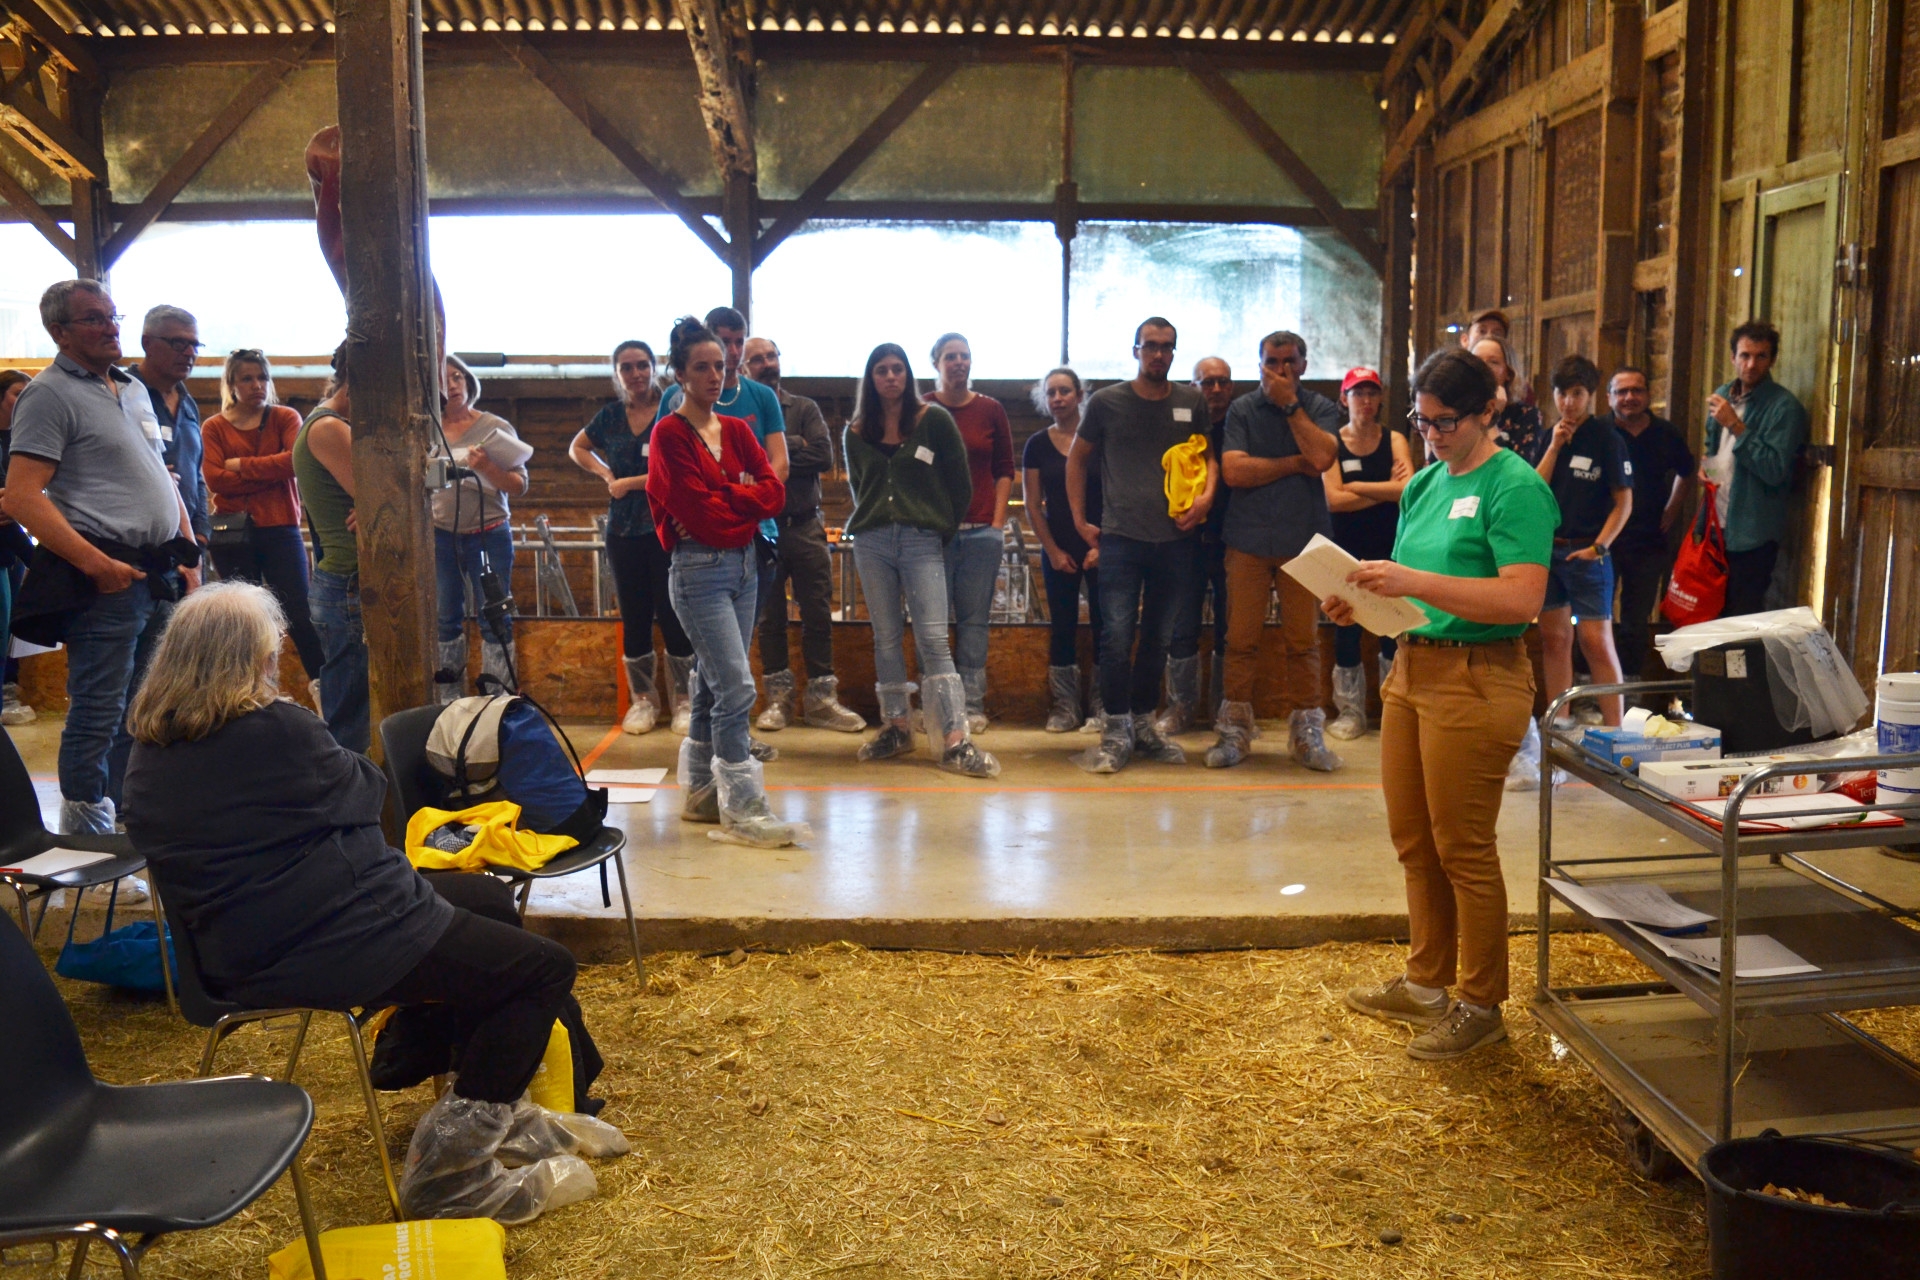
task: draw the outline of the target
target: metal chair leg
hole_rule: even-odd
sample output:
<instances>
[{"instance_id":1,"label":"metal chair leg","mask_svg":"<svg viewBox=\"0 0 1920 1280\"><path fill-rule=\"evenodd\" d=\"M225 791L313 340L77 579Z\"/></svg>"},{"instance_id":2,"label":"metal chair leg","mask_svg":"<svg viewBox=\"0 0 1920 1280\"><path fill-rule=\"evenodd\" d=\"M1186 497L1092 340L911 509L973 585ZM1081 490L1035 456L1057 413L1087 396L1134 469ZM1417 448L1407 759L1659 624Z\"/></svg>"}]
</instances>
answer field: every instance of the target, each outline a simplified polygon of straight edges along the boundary
<instances>
[{"instance_id":1,"label":"metal chair leg","mask_svg":"<svg viewBox=\"0 0 1920 1280\"><path fill-rule=\"evenodd\" d=\"M288 1168L301 1221L303 1234L308 1250L311 1272L315 1280L328 1280L326 1272L319 1233L301 1163L303 1151L297 1153Z\"/></svg>"},{"instance_id":2,"label":"metal chair leg","mask_svg":"<svg viewBox=\"0 0 1920 1280\"><path fill-rule=\"evenodd\" d=\"M21 920L22 931L31 943L34 937L34 931L29 911L27 891L17 882L11 882L13 887Z\"/></svg>"},{"instance_id":3,"label":"metal chair leg","mask_svg":"<svg viewBox=\"0 0 1920 1280\"><path fill-rule=\"evenodd\" d=\"M367 1110L386 1190L395 1222L404 1221L378 1103L377 1094L371 1082L369 1065L358 1021L350 1012L342 1015L346 1020L357 1072Z\"/></svg>"},{"instance_id":4,"label":"metal chair leg","mask_svg":"<svg viewBox=\"0 0 1920 1280\"><path fill-rule=\"evenodd\" d=\"M516 906L520 924L524 929L524 922L533 881L530 877L519 881L516 890L517 901Z\"/></svg>"},{"instance_id":5,"label":"metal chair leg","mask_svg":"<svg viewBox=\"0 0 1920 1280\"><path fill-rule=\"evenodd\" d=\"M644 990L646 982L644 963L641 952L636 923L632 909L627 878L624 868L623 851L612 859L618 876L626 918L630 944L636 968L636 978Z\"/></svg>"},{"instance_id":6,"label":"metal chair leg","mask_svg":"<svg viewBox=\"0 0 1920 1280\"><path fill-rule=\"evenodd\" d=\"M172 975L171 955L168 946L168 931L161 907L158 888L154 878L149 875L149 901L157 931L164 987L170 1009L177 1017L181 1012L176 996Z\"/></svg>"},{"instance_id":7,"label":"metal chair leg","mask_svg":"<svg viewBox=\"0 0 1920 1280\"><path fill-rule=\"evenodd\" d=\"M306 1010L301 1013L294 1039L286 1064L284 1080L292 1081L310 1024L312 1016L312 1010Z\"/></svg>"},{"instance_id":8,"label":"metal chair leg","mask_svg":"<svg viewBox=\"0 0 1920 1280\"><path fill-rule=\"evenodd\" d=\"M75 1244L73 1257L68 1270L68 1280L81 1280L83 1275L86 1257L90 1247L90 1240L83 1236Z\"/></svg>"}]
</instances>

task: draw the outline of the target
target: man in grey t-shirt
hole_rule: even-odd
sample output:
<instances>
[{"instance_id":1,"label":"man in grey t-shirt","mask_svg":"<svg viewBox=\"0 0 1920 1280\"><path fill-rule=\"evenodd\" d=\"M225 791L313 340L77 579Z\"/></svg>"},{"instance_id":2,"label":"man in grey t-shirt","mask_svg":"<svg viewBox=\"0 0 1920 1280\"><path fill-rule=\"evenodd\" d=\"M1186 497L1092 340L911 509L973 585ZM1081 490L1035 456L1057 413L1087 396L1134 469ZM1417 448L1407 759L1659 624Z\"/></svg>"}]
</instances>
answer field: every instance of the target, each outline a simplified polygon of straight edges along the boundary
<instances>
[{"instance_id":1,"label":"man in grey t-shirt","mask_svg":"<svg viewBox=\"0 0 1920 1280\"><path fill-rule=\"evenodd\" d=\"M14 413L4 509L48 551L89 578L95 593L67 626L69 708L58 757L62 833L111 833L130 746L124 718L184 577L188 588L198 585L197 569L163 567L163 546L177 537L196 547L185 507L162 459L146 389L115 366L121 355L117 315L106 289L92 280L63 280L48 288L39 301L42 321L60 353L20 394ZM142 562L137 566L107 553L105 543ZM23 586L23 596L34 592L34 569Z\"/></svg>"},{"instance_id":2,"label":"man in grey t-shirt","mask_svg":"<svg viewBox=\"0 0 1920 1280\"><path fill-rule=\"evenodd\" d=\"M1170 322L1154 316L1137 327L1133 350L1138 370L1134 379L1099 390L1088 399L1067 465L1067 488L1075 524L1091 549L1084 564L1099 571L1099 602L1104 628L1098 660L1105 716L1101 742L1075 760L1089 772L1112 773L1124 768L1136 753L1163 763L1185 763L1184 752L1162 734L1153 722L1174 621L1200 583L1194 569L1194 544L1214 502L1219 477L1218 460L1208 447L1204 486L1189 508L1176 517L1169 512L1164 458L1168 450L1208 431L1209 415L1197 389L1168 380L1178 335ZM1102 520L1097 529L1085 520L1087 477L1095 466L1102 485Z\"/></svg>"}]
</instances>

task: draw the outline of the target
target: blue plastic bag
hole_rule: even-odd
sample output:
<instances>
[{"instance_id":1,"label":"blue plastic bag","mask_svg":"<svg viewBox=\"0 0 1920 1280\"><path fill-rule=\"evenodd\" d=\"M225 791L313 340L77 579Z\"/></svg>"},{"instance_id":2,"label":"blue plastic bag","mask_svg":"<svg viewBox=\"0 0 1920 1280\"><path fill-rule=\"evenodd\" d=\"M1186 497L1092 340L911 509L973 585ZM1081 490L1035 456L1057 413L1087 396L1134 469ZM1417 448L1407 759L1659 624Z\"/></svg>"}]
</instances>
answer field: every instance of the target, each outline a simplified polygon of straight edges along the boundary
<instances>
[{"instance_id":1,"label":"blue plastic bag","mask_svg":"<svg viewBox=\"0 0 1920 1280\"><path fill-rule=\"evenodd\" d=\"M166 990L161 968L158 927L153 921L143 920L114 929L113 918L118 886L116 882L110 894L105 927L101 936L90 941L76 942L73 937L77 908L70 919L67 939L55 963L56 972L66 978L155 994ZM178 974L170 937L167 946L168 965Z\"/></svg>"}]
</instances>

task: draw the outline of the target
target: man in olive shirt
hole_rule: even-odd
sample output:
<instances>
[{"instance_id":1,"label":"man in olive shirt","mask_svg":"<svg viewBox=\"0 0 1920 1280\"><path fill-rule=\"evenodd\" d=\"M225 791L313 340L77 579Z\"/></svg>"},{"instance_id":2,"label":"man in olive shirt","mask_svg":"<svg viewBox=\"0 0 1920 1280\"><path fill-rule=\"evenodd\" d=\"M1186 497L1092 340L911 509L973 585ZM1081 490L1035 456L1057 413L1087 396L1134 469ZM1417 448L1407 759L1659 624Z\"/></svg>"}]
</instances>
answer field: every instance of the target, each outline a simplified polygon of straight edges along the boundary
<instances>
[{"instance_id":1,"label":"man in olive shirt","mask_svg":"<svg viewBox=\"0 0 1920 1280\"><path fill-rule=\"evenodd\" d=\"M745 339L742 367L749 378L774 391L784 421L789 463L784 513L777 518L776 561L763 576L759 644L766 685L766 705L755 726L768 731L786 728L796 681L789 664L787 584L801 612L803 657L808 671L802 718L807 725L845 732L863 732L865 719L838 702L832 650L832 560L822 519L820 477L833 463L829 431L817 402L781 388L780 348L767 337Z\"/></svg>"},{"instance_id":2,"label":"man in olive shirt","mask_svg":"<svg viewBox=\"0 0 1920 1280\"><path fill-rule=\"evenodd\" d=\"M1163 735L1153 721L1175 618L1197 586L1193 544L1214 503L1218 480L1218 461L1209 450L1204 487L1189 509L1176 518L1169 513L1163 455L1207 427L1206 403L1195 388L1168 380L1178 337L1172 323L1154 316L1138 325L1133 349L1138 371L1133 379L1101 389L1089 397L1067 464L1067 489L1076 527L1091 549L1084 567L1100 569L1099 597L1104 627L1099 662L1105 717L1101 741L1075 761L1090 772L1111 773L1124 768L1136 753L1163 763L1185 763L1184 752ZM1102 519L1097 529L1085 519L1088 475L1097 466L1102 484Z\"/></svg>"},{"instance_id":3,"label":"man in olive shirt","mask_svg":"<svg viewBox=\"0 0 1920 1280\"><path fill-rule=\"evenodd\" d=\"M1762 611L1788 523L1795 466L1809 433L1808 414L1795 396L1769 376L1779 350L1780 334L1768 321L1755 320L1737 327L1730 336L1736 377L1709 396L1704 458L1700 474L1718 485L1716 500L1725 535L1728 563L1725 617Z\"/></svg>"}]
</instances>

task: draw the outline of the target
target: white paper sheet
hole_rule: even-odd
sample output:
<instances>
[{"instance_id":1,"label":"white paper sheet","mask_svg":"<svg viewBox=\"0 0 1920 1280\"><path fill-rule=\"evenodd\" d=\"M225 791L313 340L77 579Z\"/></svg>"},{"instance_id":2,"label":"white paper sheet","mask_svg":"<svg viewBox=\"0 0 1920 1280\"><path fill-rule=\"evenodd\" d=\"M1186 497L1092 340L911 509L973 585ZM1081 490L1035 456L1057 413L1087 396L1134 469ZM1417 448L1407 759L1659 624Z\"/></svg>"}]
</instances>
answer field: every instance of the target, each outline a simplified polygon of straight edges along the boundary
<instances>
[{"instance_id":1,"label":"white paper sheet","mask_svg":"<svg viewBox=\"0 0 1920 1280\"><path fill-rule=\"evenodd\" d=\"M527 461L534 452L533 447L517 437L503 432L496 427L487 432L483 438L464 441L452 451L457 465L466 465L467 450L477 447L485 448L490 460L497 465L507 469L518 467Z\"/></svg>"},{"instance_id":2,"label":"white paper sheet","mask_svg":"<svg viewBox=\"0 0 1920 1280\"><path fill-rule=\"evenodd\" d=\"M110 860L113 855L100 852L89 852L55 847L10 867L0 867L1 872L40 876L51 876Z\"/></svg>"},{"instance_id":3,"label":"white paper sheet","mask_svg":"<svg viewBox=\"0 0 1920 1280\"><path fill-rule=\"evenodd\" d=\"M656 793L656 789L651 787L613 786L607 788L609 804L639 804L650 803Z\"/></svg>"},{"instance_id":4,"label":"white paper sheet","mask_svg":"<svg viewBox=\"0 0 1920 1280\"><path fill-rule=\"evenodd\" d=\"M1758 832L1803 830L1852 825L1904 825L1897 815L1874 810L1847 795L1828 793L1749 797L1741 808L1740 826L1742 831ZM1706 813L1723 825L1727 800L1720 798L1703 798L1687 801ZM1799 816L1813 809L1848 811L1817 816Z\"/></svg>"},{"instance_id":5,"label":"white paper sheet","mask_svg":"<svg viewBox=\"0 0 1920 1280\"><path fill-rule=\"evenodd\" d=\"M1639 923L1658 929L1683 929L1715 920L1714 916L1680 904L1659 886L1645 883L1593 885L1580 885L1556 878L1549 882L1565 899L1586 913L1595 917Z\"/></svg>"},{"instance_id":6,"label":"white paper sheet","mask_svg":"<svg viewBox=\"0 0 1920 1280\"><path fill-rule=\"evenodd\" d=\"M1769 935L1739 935L1737 942L1737 978L1763 978L1817 972L1819 967L1809 963ZM1718 936L1707 938L1673 938L1654 933L1629 922L1629 926L1665 954L1716 973L1720 971L1720 940Z\"/></svg>"},{"instance_id":7,"label":"white paper sheet","mask_svg":"<svg viewBox=\"0 0 1920 1280\"><path fill-rule=\"evenodd\" d=\"M593 769L586 774L586 783L595 786L621 786L654 787L663 783L667 774L667 768L643 768L639 769Z\"/></svg>"},{"instance_id":8,"label":"white paper sheet","mask_svg":"<svg viewBox=\"0 0 1920 1280\"><path fill-rule=\"evenodd\" d=\"M1372 634L1398 637L1407 630L1428 624L1427 614L1409 600L1382 596L1346 582L1348 575L1358 567L1359 561L1323 535L1316 534L1299 554L1285 563L1284 570L1314 594L1316 600L1337 597L1353 606L1355 621Z\"/></svg>"}]
</instances>

